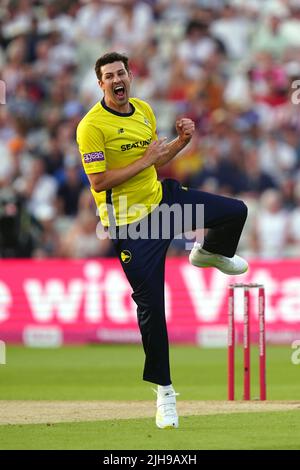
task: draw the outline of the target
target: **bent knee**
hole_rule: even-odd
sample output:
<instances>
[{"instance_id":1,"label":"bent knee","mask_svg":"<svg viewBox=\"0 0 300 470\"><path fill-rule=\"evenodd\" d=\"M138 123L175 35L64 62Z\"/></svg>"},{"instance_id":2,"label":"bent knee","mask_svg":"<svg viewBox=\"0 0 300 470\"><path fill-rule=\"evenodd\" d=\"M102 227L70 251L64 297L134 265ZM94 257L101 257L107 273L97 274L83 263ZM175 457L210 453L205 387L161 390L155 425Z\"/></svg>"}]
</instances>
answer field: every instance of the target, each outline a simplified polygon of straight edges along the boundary
<instances>
[{"instance_id":1,"label":"bent knee","mask_svg":"<svg viewBox=\"0 0 300 470\"><path fill-rule=\"evenodd\" d=\"M239 217L245 220L246 220L248 213L248 208L245 203L241 200L237 200L237 210Z\"/></svg>"}]
</instances>

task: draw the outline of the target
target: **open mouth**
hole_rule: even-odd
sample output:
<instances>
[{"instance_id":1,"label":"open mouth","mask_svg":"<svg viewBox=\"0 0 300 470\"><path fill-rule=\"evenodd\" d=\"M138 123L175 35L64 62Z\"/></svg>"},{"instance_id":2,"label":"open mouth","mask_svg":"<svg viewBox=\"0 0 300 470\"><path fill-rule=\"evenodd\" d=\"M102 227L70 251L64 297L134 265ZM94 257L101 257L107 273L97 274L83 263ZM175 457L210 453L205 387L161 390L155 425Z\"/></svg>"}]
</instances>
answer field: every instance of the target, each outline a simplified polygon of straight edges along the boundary
<instances>
[{"instance_id":1,"label":"open mouth","mask_svg":"<svg viewBox=\"0 0 300 470\"><path fill-rule=\"evenodd\" d=\"M123 85L119 85L114 88L114 93L117 97L119 99L123 99L125 96L125 87Z\"/></svg>"}]
</instances>

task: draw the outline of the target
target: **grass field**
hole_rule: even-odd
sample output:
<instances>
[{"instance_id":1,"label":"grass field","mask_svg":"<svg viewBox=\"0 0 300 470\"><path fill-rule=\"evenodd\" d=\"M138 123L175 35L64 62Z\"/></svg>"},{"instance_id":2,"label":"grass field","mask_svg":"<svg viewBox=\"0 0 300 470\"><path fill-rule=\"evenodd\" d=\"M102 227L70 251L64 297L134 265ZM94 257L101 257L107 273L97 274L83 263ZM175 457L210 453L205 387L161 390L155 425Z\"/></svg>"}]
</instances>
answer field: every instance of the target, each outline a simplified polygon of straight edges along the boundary
<instances>
[{"instance_id":1,"label":"grass field","mask_svg":"<svg viewBox=\"0 0 300 470\"><path fill-rule=\"evenodd\" d=\"M268 403L262 404L256 401L250 404L236 403L233 408L226 402L227 375L226 349L202 349L194 347L172 347L171 352L174 385L180 393L178 402L182 409L179 429L167 431L157 429L154 422L155 406L151 385L141 380L143 357L141 346L98 346L66 347L59 349L31 349L20 347L7 347L7 364L0 367L0 449L179 449L300 449L300 367L291 363L292 350L288 347L268 347L267 354ZM252 347L252 395L254 400L258 395L257 349ZM242 398L242 350L238 353L236 399Z\"/></svg>"}]
</instances>

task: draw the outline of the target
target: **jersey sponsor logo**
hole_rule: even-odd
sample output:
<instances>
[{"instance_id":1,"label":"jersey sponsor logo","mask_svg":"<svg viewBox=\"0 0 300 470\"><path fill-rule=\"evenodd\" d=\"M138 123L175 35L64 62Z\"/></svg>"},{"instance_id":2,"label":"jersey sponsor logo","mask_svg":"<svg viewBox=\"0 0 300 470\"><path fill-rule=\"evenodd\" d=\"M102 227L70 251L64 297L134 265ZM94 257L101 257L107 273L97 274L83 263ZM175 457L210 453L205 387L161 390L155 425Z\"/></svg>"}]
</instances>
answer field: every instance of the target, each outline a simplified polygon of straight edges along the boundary
<instances>
[{"instance_id":1,"label":"jersey sponsor logo","mask_svg":"<svg viewBox=\"0 0 300 470\"><path fill-rule=\"evenodd\" d=\"M137 141L133 143L129 143L127 144L121 145L121 151L125 151L129 150L133 148L137 148L144 147L150 145L151 141L151 139L146 139L148 140L138 141Z\"/></svg>"},{"instance_id":2,"label":"jersey sponsor logo","mask_svg":"<svg viewBox=\"0 0 300 470\"><path fill-rule=\"evenodd\" d=\"M126 264L130 262L132 258L132 255L130 251L128 250L123 250L121 253L121 258L122 262Z\"/></svg>"},{"instance_id":3,"label":"jersey sponsor logo","mask_svg":"<svg viewBox=\"0 0 300 470\"><path fill-rule=\"evenodd\" d=\"M95 152L83 154L84 162L85 163L93 163L99 161L103 161L105 160L104 155L105 154L101 151L97 152Z\"/></svg>"}]
</instances>

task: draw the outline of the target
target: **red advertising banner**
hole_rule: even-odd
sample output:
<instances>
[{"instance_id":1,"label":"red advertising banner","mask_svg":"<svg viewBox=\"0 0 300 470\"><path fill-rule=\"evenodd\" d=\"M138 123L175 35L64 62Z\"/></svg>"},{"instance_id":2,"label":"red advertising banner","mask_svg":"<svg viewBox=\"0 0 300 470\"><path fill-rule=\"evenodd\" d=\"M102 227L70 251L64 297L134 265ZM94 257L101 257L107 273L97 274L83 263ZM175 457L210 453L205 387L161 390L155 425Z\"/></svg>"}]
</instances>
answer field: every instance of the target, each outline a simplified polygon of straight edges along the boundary
<instances>
[{"instance_id":1,"label":"red advertising banner","mask_svg":"<svg viewBox=\"0 0 300 470\"><path fill-rule=\"evenodd\" d=\"M140 342L140 336L136 320L136 307L131 297L131 289L117 259L101 259L97 260L36 260L0 260L0 341L17 342L35 346L57 346L64 343L91 342ZM218 346L225 345L227 340L228 302L228 284L235 282L251 282L264 284L266 291L266 319L267 341L275 343L287 343L300 338L300 260L270 261L253 261L247 274L236 277L224 275L215 269L198 269L190 265L185 258L167 259L166 272L166 311L170 341L175 342L185 342L210 346ZM243 301L241 288L237 293L235 301L236 320L238 340L242 340L243 310ZM251 289L250 297L251 313L253 320L253 335L258 333L258 293Z\"/></svg>"}]
</instances>

